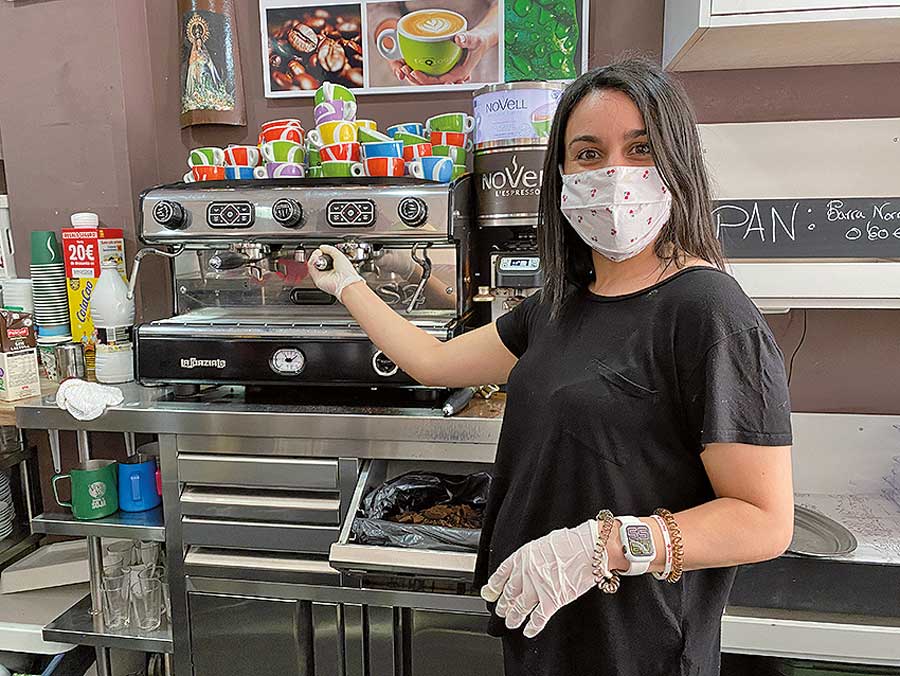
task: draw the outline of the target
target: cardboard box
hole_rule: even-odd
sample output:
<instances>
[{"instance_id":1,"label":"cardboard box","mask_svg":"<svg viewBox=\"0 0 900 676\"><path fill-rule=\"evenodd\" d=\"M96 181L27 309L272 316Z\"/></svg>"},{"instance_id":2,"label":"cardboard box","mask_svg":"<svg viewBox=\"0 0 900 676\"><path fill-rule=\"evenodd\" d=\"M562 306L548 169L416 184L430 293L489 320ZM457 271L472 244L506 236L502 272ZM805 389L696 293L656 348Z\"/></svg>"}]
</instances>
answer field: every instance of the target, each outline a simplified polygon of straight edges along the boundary
<instances>
[{"instance_id":1,"label":"cardboard box","mask_svg":"<svg viewBox=\"0 0 900 676\"><path fill-rule=\"evenodd\" d=\"M27 313L4 309L0 309L0 352L13 352L36 347L36 339L32 316Z\"/></svg>"},{"instance_id":2,"label":"cardboard box","mask_svg":"<svg viewBox=\"0 0 900 676\"><path fill-rule=\"evenodd\" d=\"M93 372L95 359L96 334L90 312L90 299L101 272L101 262L112 258L116 261L118 270L127 283L125 268L125 254L123 232L120 228L63 228L62 233L63 256L65 264L72 338L74 342L81 342L85 350L86 367Z\"/></svg>"},{"instance_id":3,"label":"cardboard box","mask_svg":"<svg viewBox=\"0 0 900 676\"><path fill-rule=\"evenodd\" d=\"M35 348L15 352L0 352L0 400L6 402L41 395L37 352Z\"/></svg>"}]
</instances>

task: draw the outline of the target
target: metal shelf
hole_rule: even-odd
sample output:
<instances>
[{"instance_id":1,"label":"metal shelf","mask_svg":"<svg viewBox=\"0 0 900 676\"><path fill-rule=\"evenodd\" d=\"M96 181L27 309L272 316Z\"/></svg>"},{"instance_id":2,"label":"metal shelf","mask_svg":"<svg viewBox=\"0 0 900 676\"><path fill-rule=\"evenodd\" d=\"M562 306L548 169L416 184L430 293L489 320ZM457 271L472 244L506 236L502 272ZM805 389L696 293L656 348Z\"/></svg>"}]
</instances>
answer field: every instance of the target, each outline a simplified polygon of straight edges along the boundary
<instances>
[{"instance_id":1,"label":"metal shelf","mask_svg":"<svg viewBox=\"0 0 900 676\"><path fill-rule=\"evenodd\" d=\"M20 558L36 547L39 540L39 536L28 533L21 525L6 538L0 541L0 569Z\"/></svg>"},{"instance_id":2,"label":"metal shelf","mask_svg":"<svg viewBox=\"0 0 900 676\"><path fill-rule=\"evenodd\" d=\"M133 626L128 626L118 630L104 629L101 617L91 615L91 602L89 594L45 627L42 633L45 640L59 641L72 644L125 649L126 650L173 653L173 645L171 629L165 620L160 629L150 632L144 632Z\"/></svg>"},{"instance_id":3,"label":"metal shelf","mask_svg":"<svg viewBox=\"0 0 900 676\"><path fill-rule=\"evenodd\" d=\"M127 538L161 542L165 542L165 531L161 506L144 512L118 512L108 517L88 521L75 519L70 513L45 513L33 518L31 522L33 531L48 534L74 536L95 536L113 538Z\"/></svg>"}]
</instances>

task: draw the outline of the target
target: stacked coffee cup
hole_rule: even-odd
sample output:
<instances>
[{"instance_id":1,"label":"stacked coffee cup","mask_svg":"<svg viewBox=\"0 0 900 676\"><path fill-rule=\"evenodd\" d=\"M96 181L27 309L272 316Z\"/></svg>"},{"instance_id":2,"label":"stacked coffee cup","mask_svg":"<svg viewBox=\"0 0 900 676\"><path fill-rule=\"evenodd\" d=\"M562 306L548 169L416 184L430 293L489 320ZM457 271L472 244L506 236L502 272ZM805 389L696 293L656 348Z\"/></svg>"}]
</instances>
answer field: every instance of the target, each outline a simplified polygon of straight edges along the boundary
<instances>
[{"instance_id":1,"label":"stacked coffee cup","mask_svg":"<svg viewBox=\"0 0 900 676\"><path fill-rule=\"evenodd\" d=\"M374 122L357 119L358 108L355 96L351 90L344 86L326 82L315 93L314 119L316 126L307 135L308 175L313 178L327 177L334 178L354 176L353 167L361 160L358 130L369 124L374 126Z\"/></svg>"},{"instance_id":2,"label":"stacked coffee cup","mask_svg":"<svg viewBox=\"0 0 900 676\"><path fill-rule=\"evenodd\" d=\"M254 174L256 178L303 178L306 173L304 162L305 149L304 144L305 132L300 120L295 118L285 118L262 123L258 138L258 150L260 159L264 162L263 166L256 167ZM248 146L247 153L251 152Z\"/></svg>"},{"instance_id":3,"label":"stacked coffee cup","mask_svg":"<svg viewBox=\"0 0 900 676\"><path fill-rule=\"evenodd\" d=\"M31 273L33 289L34 319L37 325L39 336L47 338L70 335L68 300L67 296L65 267L59 242L54 231L33 231L31 235Z\"/></svg>"}]
</instances>

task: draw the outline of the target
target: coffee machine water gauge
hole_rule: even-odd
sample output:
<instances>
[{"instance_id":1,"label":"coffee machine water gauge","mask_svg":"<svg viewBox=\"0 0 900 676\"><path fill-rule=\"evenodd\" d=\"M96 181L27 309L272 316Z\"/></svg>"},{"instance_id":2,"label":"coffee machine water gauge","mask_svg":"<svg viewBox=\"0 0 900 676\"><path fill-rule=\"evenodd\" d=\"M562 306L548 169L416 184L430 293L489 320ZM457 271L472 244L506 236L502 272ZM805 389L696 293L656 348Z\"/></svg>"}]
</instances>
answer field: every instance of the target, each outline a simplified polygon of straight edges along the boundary
<instances>
[{"instance_id":1,"label":"coffee machine water gauge","mask_svg":"<svg viewBox=\"0 0 900 676\"><path fill-rule=\"evenodd\" d=\"M272 370L279 375L291 376L300 374L305 366L305 356L301 350L294 348L281 348L276 351L270 359L269 363Z\"/></svg>"}]
</instances>

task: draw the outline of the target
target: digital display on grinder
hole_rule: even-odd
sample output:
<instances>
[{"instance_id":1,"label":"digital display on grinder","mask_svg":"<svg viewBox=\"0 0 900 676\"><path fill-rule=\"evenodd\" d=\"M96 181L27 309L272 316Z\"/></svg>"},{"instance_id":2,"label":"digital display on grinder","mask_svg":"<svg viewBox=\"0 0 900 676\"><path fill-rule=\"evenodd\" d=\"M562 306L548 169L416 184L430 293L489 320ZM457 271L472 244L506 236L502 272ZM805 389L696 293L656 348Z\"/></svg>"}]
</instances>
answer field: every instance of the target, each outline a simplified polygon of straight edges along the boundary
<instances>
[{"instance_id":1,"label":"digital display on grinder","mask_svg":"<svg viewBox=\"0 0 900 676\"><path fill-rule=\"evenodd\" d=\"M536 257L505 257L500 260L499 267L501 271L514 272L522 271L523 272L534 272L538 270L540 266L540 260Z\"/></svg>"}]
</instances>

